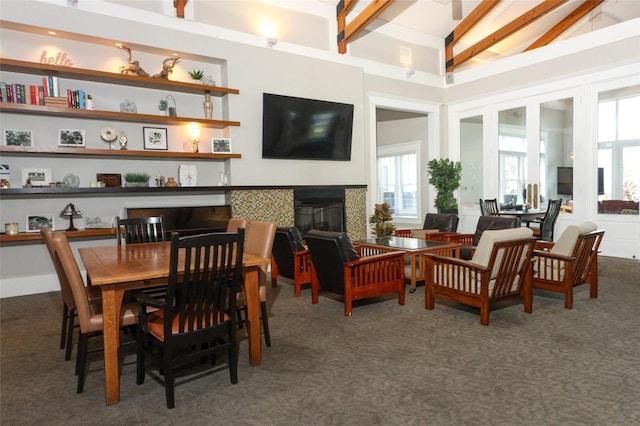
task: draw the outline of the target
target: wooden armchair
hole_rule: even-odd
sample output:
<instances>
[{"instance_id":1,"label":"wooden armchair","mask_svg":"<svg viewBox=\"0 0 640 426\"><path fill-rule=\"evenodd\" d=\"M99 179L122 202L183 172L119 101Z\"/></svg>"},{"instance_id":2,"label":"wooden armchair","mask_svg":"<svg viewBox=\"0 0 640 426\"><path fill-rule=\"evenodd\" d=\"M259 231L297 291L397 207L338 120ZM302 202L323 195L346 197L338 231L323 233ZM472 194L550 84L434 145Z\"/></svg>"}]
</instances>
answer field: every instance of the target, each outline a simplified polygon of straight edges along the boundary
<instances>
[{"instance_id":1,"label":"wooden armchair","mask_svg":"<svg viewBox=\"0 0 640 426\"><path fill-rule=\"evenodd\" d=\"M294 291L295 297L300 297L302 285L311 283L311 259L308 251L303 242L302 238L298 229L294 227L278 227L276 231L273 246L271 260L271 281L272 287L277 287L277 279L280 275L294 281Z\"/></svg>"},{"instance_id":2,"label":"wooden armchair","mask_svg":"<svg viewBox=\"0 0 640 426\"><path fill-rule=\"evenodd\" d=\"M424 238L428 239L432 235L439 235L443 233L455 233L458 227L459 217L455 214L426 213L422 229L406 229L396 230L394 233L395 236L403 237Z\"/></svg>"},{"instance_id":3,"label":"wooden armchair","mask_svg":"<svg viewBox=\"0 0 640 426\"><path fill-rule=\"evenodd\" d=\"M343 295L344 299L344 316L352 316L352 301L383 295L389 293L398 293L398 304L404 305L405 295L404 252L399 251L364 257L356 250L345 233L311 230L307 235L306 239L312 260L312 304L318 304L318 294L320 289Z\"/></svg>"},{"instance_id":4,"label":"wooden armchair","mask_svg":"<svg viewBox=\"0 0 640 426\"><path fill-rule=\"evenodd\" d=\"M564 306L570 310L573 306L573 288L583 284L590 284L590 298L597 298L598 289L597 264L597 257L598 249L604 234L605 230L597 230L595 223L587 222L579 226L571 225L564 231L556 243L537 241L532 261L533 267L532 288L564 293Z\"/></svg>"},{"instance_id":5,"label":"wooden armchair","mask_svg":"<svg viewBox=\"0 0 640 426\"><path fill-rule=\"evenodd\" d=\"M513 297L523 297L526 313L532 313L531 267L530 262L535 241L532 230L527 228L517 228L517 229L491 230L484 232L471 261L442 256L425 254L425 308L429 310L434 309L436 295L441 297L480 308L481 325L489 325L490 303Z\"/></svg>"}]
</instances>

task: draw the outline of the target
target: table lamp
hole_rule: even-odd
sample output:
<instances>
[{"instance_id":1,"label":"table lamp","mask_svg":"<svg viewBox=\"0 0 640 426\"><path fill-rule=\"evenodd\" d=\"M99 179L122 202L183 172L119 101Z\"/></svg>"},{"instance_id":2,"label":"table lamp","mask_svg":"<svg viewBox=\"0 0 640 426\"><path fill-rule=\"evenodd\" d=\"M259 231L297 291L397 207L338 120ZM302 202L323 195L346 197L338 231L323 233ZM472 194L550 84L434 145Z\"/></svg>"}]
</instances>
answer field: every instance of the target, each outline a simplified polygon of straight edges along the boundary
<instances>
[{"instance_id":1,"label":"table lamp","mask_svg":"<svg viewBox=\"0 0 640 426\"><path fill-rule=\"evenodd\" d=\"M65 231L77 231L73 224L73 217L77 218L82 216L82 213L75 208L74 204L68 203L60 214L61 217L65 218L69 218L70 222L69 223L69 227Z\"/></svg>"}]
</instances>

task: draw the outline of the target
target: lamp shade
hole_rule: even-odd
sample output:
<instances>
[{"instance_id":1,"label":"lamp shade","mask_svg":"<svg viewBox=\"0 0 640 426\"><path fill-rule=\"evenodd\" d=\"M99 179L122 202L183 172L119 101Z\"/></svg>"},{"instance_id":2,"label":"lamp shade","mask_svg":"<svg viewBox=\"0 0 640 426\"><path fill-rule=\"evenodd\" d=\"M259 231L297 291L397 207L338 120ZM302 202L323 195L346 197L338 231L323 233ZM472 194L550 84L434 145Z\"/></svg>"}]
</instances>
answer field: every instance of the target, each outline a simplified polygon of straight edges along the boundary
<instances>
[{"instance_id":1,"label":"lamp shade","mask_svg":"<svg viewBox=\"0 0 640 426\"><path fill-rule=\"evenodd\" d=\"M60 216L65 218L69 218L70 221L69 228L66 229L66 231L74 231L78 230L74 227L73 222L73 218L81 217L82 213L78 210L75 207L73 203L70 203L65 206L65 208L61 211Z\"/></svg>"}]
</instances>

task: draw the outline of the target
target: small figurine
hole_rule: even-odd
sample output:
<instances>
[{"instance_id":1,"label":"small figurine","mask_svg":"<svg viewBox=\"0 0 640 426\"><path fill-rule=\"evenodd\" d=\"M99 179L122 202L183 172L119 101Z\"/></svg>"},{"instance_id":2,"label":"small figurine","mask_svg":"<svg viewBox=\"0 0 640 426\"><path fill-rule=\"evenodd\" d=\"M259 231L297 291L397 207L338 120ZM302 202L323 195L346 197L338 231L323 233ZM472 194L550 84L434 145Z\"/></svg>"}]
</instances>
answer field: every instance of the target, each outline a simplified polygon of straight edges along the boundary
<instances>
[{"instance_id":1,"label":"small figurine","mask_svg":"<svg viewBox=\"0 0 640 426\"><path fill-rule=\"evenodd\" d=\"M129 66L121 66L120 74L131 74L145 77L149 77L149 75L140 65L139 61L132 61L132 56L130 48L123 45L117 47L128 52L128 60Z\"/></svg>"},{"instance_id":2,"label":"small figurine","mask_svg":"<svg viewBox=\"0 0 640 426\"><path fill-rule=\"evenodd\" d=\"M162 71L158 74L156 74L151 77L156 78L168 79L169 76L172 72L173 67L178 63L180 58L178 57L171 57L173 58L168 58L163 61Z\"/></svg>"}]
</instances>

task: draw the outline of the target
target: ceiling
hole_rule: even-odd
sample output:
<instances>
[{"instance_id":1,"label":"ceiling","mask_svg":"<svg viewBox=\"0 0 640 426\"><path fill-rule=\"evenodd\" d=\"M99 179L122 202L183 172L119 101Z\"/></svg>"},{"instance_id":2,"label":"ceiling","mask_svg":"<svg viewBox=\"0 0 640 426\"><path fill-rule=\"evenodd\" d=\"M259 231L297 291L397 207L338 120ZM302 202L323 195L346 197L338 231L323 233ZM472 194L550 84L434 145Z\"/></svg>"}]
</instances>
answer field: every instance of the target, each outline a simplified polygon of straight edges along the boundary
<instances>
[{"instance_id":1,"label":"ceiling","mask_svg":"<svg viewBox=\"0 0 640 426\"><path fill-rule=\"evenodd\" d=\"M425 40L439 39L443 41L461 21L452 19L452 3L458 0L395 0L385 9L367 27L368 31L375 31L384 27L386 33L401 32L408 29L423 35ZM586 1L584 0L569 0L532 22L503 40L476 54L473 63L488 62L523 52L527 47ZM532 9L548 1L559 2L558 0L501 0L497 6L454 44L454 55L464 51ZM579 35L625 21L640 17L640 0L605 0L560 34L551 43ZM381 0L359 0L347 17L347 24L361 13L368 6ZM461 0L463 20L484 0ZM319 0L336 5L338 0Z\"/></svg>"}]
</instances>

